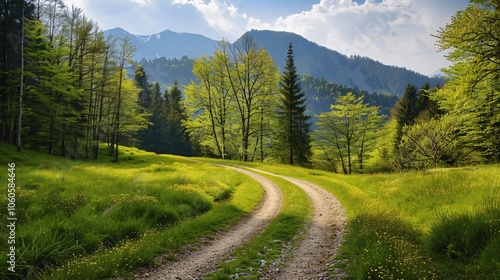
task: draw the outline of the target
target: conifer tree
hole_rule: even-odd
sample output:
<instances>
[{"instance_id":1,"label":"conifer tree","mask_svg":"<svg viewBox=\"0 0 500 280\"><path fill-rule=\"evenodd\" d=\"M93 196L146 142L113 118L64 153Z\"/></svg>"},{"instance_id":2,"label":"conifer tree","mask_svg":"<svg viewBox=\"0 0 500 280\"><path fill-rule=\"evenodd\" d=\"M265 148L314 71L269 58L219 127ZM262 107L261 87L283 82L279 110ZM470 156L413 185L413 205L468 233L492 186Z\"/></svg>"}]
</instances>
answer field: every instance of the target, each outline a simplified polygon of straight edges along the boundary
<instances>
[{"instance_id":1,"label":"conifer tree","mask_svg":"<svg viewBox=\"0 0 500 280\"><path fill-rule=\"evenodd\" d=\"M415 120L418 116L420 112L418 101L418 93L417 89L414 85L408 84L406 88L403 96L396 104L392 112L393 117L397 120L397 125L396 129L397 131L396 138L394 141L394 146L396 150L397 150L401 141L403 127L413 125Z\"/></svg>"},{"instance_id":2,"label":"conifer tree","mask_svg":"<svg viewBox=\"0 0 500 280\"><path fill-rule=\"evenodd\" d=\"M284 73L281 75L280 86L280 97L278 108L278 127L276 136L275 147L278 157L281 162L293 165L294 164L305 165L309 163L312 155L311 151L310 126L308 122L310 116L305 115L306 106L305 103L305 95L302 90L299 77L294 62L293 45L290 43L288 48L286 65Z\"/></svg>"},{"instance_id":3,"label":"conifer tree","mask_svg":"<svg viewBox=\"0 0 500 280\"><path fill-rule=\"evenodd\" d=\"M170 91L166 90L165 96L166 116L166 122L167 136L166 134L167 145L165 148L167 153L179 155L191 155L189 136L184 124L187 120L187 116L182 99L182 93L178 86L178 82L174 80L174 84Z\"/></svg>"},{"instance_id":4,"label":"conifer tree","mask_svg":"<svg viewBox=\"0 0 500 280\"><path fill-rule=\"evenodd\" d=\"M138 102L140 106L146 109L150 109L152 100L151 98L151 94L150 90L151 86L148 82L148 77L146 73L142 64L140 64L136 66L135 71L135 80L139 88L141 88L141 92L139 94Z\"/></svg>"}]
</instances>

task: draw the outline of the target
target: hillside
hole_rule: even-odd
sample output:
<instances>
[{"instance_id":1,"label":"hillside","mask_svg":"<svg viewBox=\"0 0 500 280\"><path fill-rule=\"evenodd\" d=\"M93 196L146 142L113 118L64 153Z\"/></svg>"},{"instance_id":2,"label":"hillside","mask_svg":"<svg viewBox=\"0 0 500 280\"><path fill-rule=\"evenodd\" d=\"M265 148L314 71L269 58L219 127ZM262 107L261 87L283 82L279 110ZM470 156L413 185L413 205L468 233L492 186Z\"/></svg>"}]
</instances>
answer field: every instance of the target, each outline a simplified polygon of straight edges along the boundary
<instances>
[{"instance_id":1,"label":"hillside","mask_svg":"<svg viewBox=\"0 0 500 280\"><path fill-rule=\"evenodd\" d=\"M351 57L346 56L310 41L295 33L259 30L253 30L246 33L233 43L239 44L244 36L251 36L258 46L264 48L269 52L280 69L284 69L286 49L289 43L294 44L295 60L299 74L321 77L330 82L352 88L357 88L370 92L389 93L401 96L408 83L420 86L428 82L433 86L444 83L444 80L436 77L431 78L404 68L386 65L366 57L355 56ZM137 51L134 57L135 61L141 61L152 81L157 81L164 85L171 84L173 80L178 80L181 85L187 83L193 78L190 71L192 63L188 59L212 54L217 47L217 41L208 38L200 35L185 33L178 33L167 30L157 34L143 36L131 34L120 28L105 31L105 35L111 35L119 38L130 37Z\"/></svg>"},{"instance_id":2,"label":"hillside","mask_svg":"<svg viewBox=\"0 0 500 280\"><path fill-rule=\"evenodd\" d=\"M421 86L428 82L433 86L439 84L443 84L443 80L438 78L431 78L407 69L399 67L385 65L379 62L366 57L355 56L349 57L310 41L301 36L293 33L261 30L251 30L241 37L250 36L261 47L267 50L281 69L285 67L285 51L290 42L294 45L295 64L296 64L299 74L308 74L314 77L322 77L328 81L337 84L353 88L358 88L370 92L378 92L402 95L407 84L413 84L417 86ZM241 40L241 38L234 43L238 44Z\"/></svg>"}]
</instances>

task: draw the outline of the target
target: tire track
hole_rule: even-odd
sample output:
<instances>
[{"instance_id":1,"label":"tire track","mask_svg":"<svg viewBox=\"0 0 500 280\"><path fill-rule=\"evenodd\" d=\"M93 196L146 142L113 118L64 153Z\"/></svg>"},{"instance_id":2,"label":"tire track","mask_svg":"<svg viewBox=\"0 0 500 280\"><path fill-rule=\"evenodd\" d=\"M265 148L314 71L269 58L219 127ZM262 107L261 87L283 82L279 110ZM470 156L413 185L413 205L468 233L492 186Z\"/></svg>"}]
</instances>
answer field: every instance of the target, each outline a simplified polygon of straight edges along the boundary
<instances>
[{"instance_id":1,"label":"tire track","mask_svg":"<svg viewBox=\"0 0 500 280\"><path fill-rule=\"evenodd\" d=\"M282 178L294 184L303 189L312 202L314 209L314 213L304 238L292 252L293 257L286 261L286 265L280 268L278 272L264 278L265 279L289 280L290 279L329 279L326 270L327 266L332 265L329 262L336 253L342 240L342 234L345 222L344 211L339 201L333 195L322 188L309 182L291 177L279 175L251 168L246 168L250 170ZM336 274L343 274L340 270Z\"/></svg>"},{"instance_id":2,"label":"tire track","mask_svg":"<svg viewBox=\"0 0 500 280\"><path fill-rule=\"evenodd\" d=\"M274 217L280 212L283 202L283 198L280 190L273 182L264 177L244 169L222 165L218 165L224 167L229 168L249 176L260 183L264 189L265 193L260 203L252 212L249 216L243 219L225 233L218 235L214 241L207 245L202 245L199 250L189 252L184 258L176 262L168 261L159 268L144 274L135 279L201 279L201 276L210 272L216 269L216 263L224 258L234 250L248 241L254 236L260 234Z\"/></svg>"}]
</instances>

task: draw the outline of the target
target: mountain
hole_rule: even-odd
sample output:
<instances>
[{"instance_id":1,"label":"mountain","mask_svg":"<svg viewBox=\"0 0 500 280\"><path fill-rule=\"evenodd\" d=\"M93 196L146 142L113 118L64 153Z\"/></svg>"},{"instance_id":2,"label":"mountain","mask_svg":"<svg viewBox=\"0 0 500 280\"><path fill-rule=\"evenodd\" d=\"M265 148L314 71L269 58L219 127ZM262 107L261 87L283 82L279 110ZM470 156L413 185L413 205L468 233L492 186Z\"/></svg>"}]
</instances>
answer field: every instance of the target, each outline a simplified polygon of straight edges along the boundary
<instances>
[{"instance_id":1,"label":"mountain","mask_svg":"<svg viewBox=\"0 0 500 280\"><path fill-rule=\"evenodd\" d=\"M267 50L281 69L284 69L286 61L286 51L289 43L293 43L295 64L300 75L304 75L308 74L314 77L322 77L326 80L335 84L343 85L353 88L359 88L371 92L378 92L402 95L408 83L415 84L418 88L428 82L433 86L445 83L441 78L431 78L405 68L385 65L379 62L366 57L356 56L348 57L346 56L310 41L299 35L293 33L261 30L253 30L246 33L239 39L234 44L240 44L244 36L249 36L257 43L258 47L262 47Z\"/></svg>"},{"instance_id":2,"label":"mountain","mask_svg":"<svg viewBox=\"0 0 500 280\"><path fill-rule=\"evenodd\" d=\"M295 63L300 75L309 75L326 80L335 84L344 85L349 88L357 88L370 92L388 93L398 95L403 94L407 84L413 84L419 87L428 82L431 86L442 85L445 81L439 77L428 77L404 68L386 65L366 57L356 56L349 57L312 42L297 34L286 32L259 30L250 30L233 43L241 44L244 36L250 36L257 45L268 51L280 68L284 70L288 44L293 43ZM191 73L192 65L192 60L187 58L197 58L203 55L211 55L217 47L219 42L200 35L185 33L178 33L167 30L157 34L144 36L131 34L120 28L104 31L105 35L111 35L119 38L130 37L137 50L134 59L142 63L151 82L156 80L162 84L172 84L172 80L178 80L181 85L189 82L193 78Z\"/></svg>"},{"instance_id":3,"label":"mountain","mask_svg":"<svg viewBox=\"0 0 500 280\"><path fill-rule=\"evenodd\" d=\"M218 41L206 37L201 35L188 33L179 33L168 30L166 30L160 33L149 35L134 35L120 28L117 28L104 31L104 35L116 37L122 39L128 36L137 50L134 56L134 60L141 61L143 58L148 60L162 57L169 58L180 58L184 56L195 58L200 57L202 54L209 55L213 53L218 45Z\"/></svg>"}]
</instances>

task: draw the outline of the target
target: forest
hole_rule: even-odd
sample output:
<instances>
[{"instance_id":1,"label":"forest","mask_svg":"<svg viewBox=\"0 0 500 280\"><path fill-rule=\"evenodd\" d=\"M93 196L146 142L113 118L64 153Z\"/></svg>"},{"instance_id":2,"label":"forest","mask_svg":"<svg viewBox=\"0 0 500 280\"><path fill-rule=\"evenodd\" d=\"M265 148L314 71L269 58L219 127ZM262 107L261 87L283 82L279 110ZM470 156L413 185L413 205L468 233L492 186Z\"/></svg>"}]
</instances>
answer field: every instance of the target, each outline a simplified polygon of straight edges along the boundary
<instances>
[{"instance_id":1,"label":"forest","mask_svg":"<svg viewBox=\"0 0 500 280\"><path fill-rule=\"evenodd\" d=\"M448 82L436 87L408 84L400 99L386 93L372 93L335 84L309 75L299 76L294 61L293 44L282 52L287 65L281 73L268 52L257 46L249 35L235 44L222 40L214 53L191 60L186 57L156 63L167 76L171 67L183 69L183 78L190 74L193 78L179 82L176 75L169 76L173 86L165 87L148 74L148 67L131 59L134 49L129 40L103 36L102 30L77 7L67 7L59 0L35 1L10 0L1 2L0 141L17 146L18 151L29 148L71 158L98 159L101 145L105 145L114 161L118 161L119 145L135 146L153 152L192 156L202 156L246 161L277 162L324 169L340 173L389 171L500 162L500 158L499 25L500 7L493 1L477 1L455 15L450 23L435 33L440 49L450 51L448 58L453 64L444 70Z\"/></svg>"}]
</instances>

